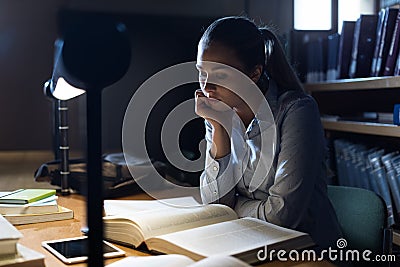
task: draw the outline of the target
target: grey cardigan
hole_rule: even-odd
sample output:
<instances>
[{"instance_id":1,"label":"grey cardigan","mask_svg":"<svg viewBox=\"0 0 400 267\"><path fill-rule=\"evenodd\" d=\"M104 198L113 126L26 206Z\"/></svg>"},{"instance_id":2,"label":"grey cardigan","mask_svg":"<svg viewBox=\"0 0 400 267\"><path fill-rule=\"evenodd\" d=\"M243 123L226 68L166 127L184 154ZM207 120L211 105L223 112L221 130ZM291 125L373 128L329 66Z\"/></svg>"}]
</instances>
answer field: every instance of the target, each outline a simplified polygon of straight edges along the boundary
<instances>
[{"instance_id":1,"label":"grey cardigan","mask_svg":"<svg viewBox=\"0 0 400 267\"><path fill-rule=\"evenodd\" d=\"M262 178L261 185L254 190L249 186L259 155L259 143L260 129L256 115L246 132L246 150L247 156L230 154L220 159L215 160L210 155L209 151L206 151L206 166L201 176L201 193L203 202L218 202L233 207L240 217L248 216L258 218L282 226L309 233L320 249L330 247L335 248L337 239L341 237L341 231L333 208L327 196L327 187L326 183L327 171L326 160L327 150L317 105L312 97L307 95L303 92L288 91L279 96L276 84L271 80L266 97L275 120L277 137L276 150L270 171ZM209 149L211 140L211 126L206 120L206 139ZM235 177L235 171L226 171L229 167L243 169L239 177ZM222 196L222 192L229 192Z\"/></svg>"}]
</instances>

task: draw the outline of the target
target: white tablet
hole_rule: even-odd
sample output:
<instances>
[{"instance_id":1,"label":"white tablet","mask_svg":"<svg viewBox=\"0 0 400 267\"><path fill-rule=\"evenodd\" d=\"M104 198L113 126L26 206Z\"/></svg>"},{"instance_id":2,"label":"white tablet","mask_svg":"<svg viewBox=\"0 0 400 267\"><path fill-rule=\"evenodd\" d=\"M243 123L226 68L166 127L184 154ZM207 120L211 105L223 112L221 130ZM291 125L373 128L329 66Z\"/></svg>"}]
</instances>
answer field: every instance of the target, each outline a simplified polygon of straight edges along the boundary
<instances>
[{"instance_id":1,"label":"white tablet","mask_svg":"<svg viewBox=\"0 0 400 267\"><path fill-rule=\"evenodd\" d=\"M83 262L87 261L88 257L88 236L83 236L81 237L77 237L46 241L42 241L42 246L48 250L58 258L65 263L68 264ZM125 252L122 250L106 241L103 241L103 248L104 258L109 258L125 256Z\"/></svg>"}]
</instances>

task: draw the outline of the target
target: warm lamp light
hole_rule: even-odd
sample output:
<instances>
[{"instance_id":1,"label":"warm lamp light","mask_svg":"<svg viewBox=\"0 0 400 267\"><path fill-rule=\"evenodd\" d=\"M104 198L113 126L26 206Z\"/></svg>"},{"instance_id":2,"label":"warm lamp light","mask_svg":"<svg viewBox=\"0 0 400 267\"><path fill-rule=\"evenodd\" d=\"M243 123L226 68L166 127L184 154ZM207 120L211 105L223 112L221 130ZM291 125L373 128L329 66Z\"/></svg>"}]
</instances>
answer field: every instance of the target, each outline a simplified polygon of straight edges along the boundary
<instances>
[{"instance_id":1,"label":"warm lamp light","mask_svg":"<svg viewBox=\"0 0 400 267\"><path fill-rule=\"evenodd\" d=\"M75 25L64 30L62 38L57 40L53 74L48 86L53 96L61 100L67 100L86 92L87 108L87 146L86 150L88 186L87 195L87 225L89 229L88 241L88 266L103 266L103 225L102 221L103 199L102 163L101 118L101 90L117 81L126 73L130 63L131 48L124 25L103 17L92 17L87 20L79 21Z\"/></svg>"}]
</instances>

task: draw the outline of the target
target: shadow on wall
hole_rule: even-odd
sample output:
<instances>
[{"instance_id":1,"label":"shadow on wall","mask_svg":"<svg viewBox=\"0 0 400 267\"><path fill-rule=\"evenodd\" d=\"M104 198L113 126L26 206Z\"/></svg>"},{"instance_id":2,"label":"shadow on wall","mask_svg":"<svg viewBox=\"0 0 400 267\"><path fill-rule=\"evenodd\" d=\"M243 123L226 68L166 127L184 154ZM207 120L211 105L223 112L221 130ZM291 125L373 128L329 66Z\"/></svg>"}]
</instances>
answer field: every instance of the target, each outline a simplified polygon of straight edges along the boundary
<instances>
[{"instance_id":1,"label":"shadow on wall","mask_svg":"<svg viewBox=\"0 0 400 267\"><path fill-rule=\"evenodd\" d=\"M121 151L121 133L123 118L128 104L136 89L147 79L162 69L181 63L196 60L197 44L203 31L215 18L205 17L195 17L125 14L101 14L105 16L114 16L125 24L131 37L132 53L132 61L127 74L118 82L103 91L103 109L102 113L103 131L103 153ZM178 87L164 95L151 112L146 129L146 142L149 156L157 160L166 161L161 145L161 128L166 117L175 106L194 97L194 90L198 88L198 83ZM187 151L195 158L199 156L198 143L204 138L204 127L203 120L199 118L187 123L181 132L179 139L181 149ZM59 15L60 30L69 25L74 19L88 19L93 15L99 14L80 11L63 10ZM79 124L80 138L85 141L85 96L79 99ZM76 119L70 117L70 120Z\"/></svg>"}]
</instances>

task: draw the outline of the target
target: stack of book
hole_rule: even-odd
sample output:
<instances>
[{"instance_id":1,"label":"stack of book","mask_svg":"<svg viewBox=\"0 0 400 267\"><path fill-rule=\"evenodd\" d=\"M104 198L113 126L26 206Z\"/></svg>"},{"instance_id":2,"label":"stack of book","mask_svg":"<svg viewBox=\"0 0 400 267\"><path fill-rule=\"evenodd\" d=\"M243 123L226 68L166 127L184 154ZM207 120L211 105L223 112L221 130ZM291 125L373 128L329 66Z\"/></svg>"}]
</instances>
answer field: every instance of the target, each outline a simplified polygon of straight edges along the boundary
<instances>
[{"instance_id":1,"label":"stack of book","mask_svg":"<svg viewBox=\"0 0 400 267\"><path fill-rule=\"evenodd\" d=\"M400 9L397 7L387 7L382 9L376 14L361 14L359 18L355 21L343 21L341 32L329 35L325 39L317 41L313 39L306 42L307 56L307 68L306 72L307 76L306 82L319 82L321 80L309 79L309 76L315 72L315 68L310 62L321 56L319 51L324 51L322 57L325 61L320 59L320 64L324 64L318 68L326 71L325 80L389 76L400 76L400 56L399 52L400 34ZM323 49L323 43L327 43L326 49ZM323 74L318 77L324 77ZM311 47L316 45L319 47Z\"/></svg>"},{"instance_id":2,"label":"stack of book","mask_svg":"<svg viewBox=\"0 0 400 267\"><path fill-rule=\"evenodd\" d=\"M28 248L18 243L18 242L22 235L17 229L2 216L0 214L0 266L27 267L40 267L45 266L44 261L44 255Z\"/></svg>"},{"instance_id":3,"label":"stack of book","mask_svg":"<svg viewBox=\"0 0 400 267\"><path fill-rule=\"evenodd\" d=\"M387 207L388 219L388 225L393 225L400 217L400 153L396 151L387 152L383 149L378 147L368 147L365 145L351 142L347 140L337 139L334 142L335 155L337 171L337 176L339 185L358 187L367 189L373 191L382 197L385 201Z\"/></svg>"},{"instance_id":4,"label":"stack of book","mask_svg":"<svg viewBox=\"0 0 400 267\"><path fill-rule=\"evenodd\" d=\"M73 211L59 205L57 201L56 191L52 189L21 189L10 192L0 192L0 214L11 223L15 225L61 220L73 218Z\"/></svg>"}]
</instances>

